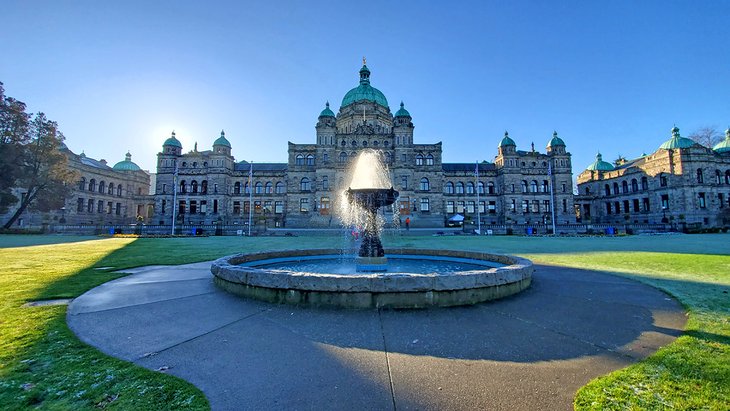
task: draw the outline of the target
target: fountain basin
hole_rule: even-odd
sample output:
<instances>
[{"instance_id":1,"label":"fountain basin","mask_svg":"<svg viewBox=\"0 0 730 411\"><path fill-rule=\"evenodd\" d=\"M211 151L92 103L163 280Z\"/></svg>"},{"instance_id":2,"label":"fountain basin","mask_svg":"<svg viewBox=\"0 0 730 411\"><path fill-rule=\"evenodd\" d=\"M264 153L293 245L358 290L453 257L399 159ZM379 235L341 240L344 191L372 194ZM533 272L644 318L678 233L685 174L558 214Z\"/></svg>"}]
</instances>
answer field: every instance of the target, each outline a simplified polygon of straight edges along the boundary
<instances>
[{"instance_id":1,"label":"fountain basin","mask_svg":"<svg viewBox=\"0 0 730 411\"><path fill-rule=\"evenodd\" d=\"M425 259L457 259L471 261L475 269L436 273L378 273L362 272L343 274L305 272L293 270L280 270L265 267L273 260L284 261L317 258L340 258L340 249L312 249L232 255L216 260L211 267L215 283L227 291L242 296L272 302L298 305L355 308L371 308L375 307L408 308L442 307L474 304L504 297L517 293L529 287L534 269L530 260L517 257L497 254L449 250L397 249L386 249L387 256L395 259L399 257ZM505 265L498 267L492 267L486 262L494 262Z\"/></svg>"}]
</instances>

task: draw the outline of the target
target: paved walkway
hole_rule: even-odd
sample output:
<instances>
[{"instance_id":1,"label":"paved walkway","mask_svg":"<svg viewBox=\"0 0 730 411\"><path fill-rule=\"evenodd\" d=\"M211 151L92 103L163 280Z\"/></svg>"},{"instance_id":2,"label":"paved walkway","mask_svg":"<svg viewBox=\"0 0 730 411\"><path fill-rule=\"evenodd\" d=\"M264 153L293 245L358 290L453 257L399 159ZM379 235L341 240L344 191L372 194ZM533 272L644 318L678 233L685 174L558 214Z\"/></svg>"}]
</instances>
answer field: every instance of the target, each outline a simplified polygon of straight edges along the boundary
<instances>
[{"instance_id":1,"label":"paved walkway","mask_svg":"<svg viewBox=\"0 0 730 411\"><path fill-rule=\"evenodd\" d=\"M591 379L636 362L679 336L687 319L680 305L662 292L630 280L598 272L537 265L532 287L519 295L499 301L467 307L423 310L350 310L306 309L247 300L223 293L213 285L208 262L174 267L145 267L130 276L101 285L74 300L68 309L68 325L82 340L104 352L154 370L169 366L168 372L192 382L206 393L214 410L269 409L362 409L503 410L570 409L575 392Z\"/></svg>"}]
</instances>

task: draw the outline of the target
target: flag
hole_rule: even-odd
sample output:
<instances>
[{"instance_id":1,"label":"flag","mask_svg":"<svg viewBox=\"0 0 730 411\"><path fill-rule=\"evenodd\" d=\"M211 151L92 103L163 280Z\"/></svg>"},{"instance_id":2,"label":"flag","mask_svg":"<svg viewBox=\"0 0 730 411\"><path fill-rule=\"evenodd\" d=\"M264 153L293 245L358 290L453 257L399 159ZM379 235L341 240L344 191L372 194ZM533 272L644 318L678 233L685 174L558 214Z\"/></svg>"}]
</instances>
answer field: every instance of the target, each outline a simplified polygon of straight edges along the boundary
<instances>
[{"instance_id":1,"label":"flag","mask_svg":"<svg viewBox=\"0 0 730 411\"><path fill-rule=\"evenodd\" d=\"M252 181L252 161L250 164L249 174L248 172L249 189L250 189Z\"/></svg>"},{"instance_id":2,"label":"flag","mask_svg":"<svg viewBox=\"0 0 730 411\"><path fill-rule=\"evenodd\" d=\"M479 174L478 166L478 162L477 161L475 165L475 169L474 173L477 178L478 178Z\"/></svg>"},{"instance_id":3,"label":"flag","mask_svg":"<svg viewBox=\"0 0 730 411\"><path fill-rule=\"evenodd\" d=\"M552 176L551 163L552 162L548 162L548 168L547 173L548 171L548 176Z\"/></svg>"}]
</instances>

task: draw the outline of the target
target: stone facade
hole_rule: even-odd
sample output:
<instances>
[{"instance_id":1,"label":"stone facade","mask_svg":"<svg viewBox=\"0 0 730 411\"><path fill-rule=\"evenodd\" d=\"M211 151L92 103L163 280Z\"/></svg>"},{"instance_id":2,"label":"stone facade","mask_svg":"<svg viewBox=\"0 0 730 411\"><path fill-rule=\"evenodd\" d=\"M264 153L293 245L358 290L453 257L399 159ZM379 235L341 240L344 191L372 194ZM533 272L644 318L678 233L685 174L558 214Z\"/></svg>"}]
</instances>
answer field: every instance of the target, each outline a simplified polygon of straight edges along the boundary
<instances>
[{"instance_id":1,"label":"stone facade","mask_svg":"<svg viewBox=\"0 0 730 411\"><path fill-rule=\"evenodd\" d=\"M578 176L579 194L576 198L576 208L582 222L621 224L666 223L678 229L721 227L730 225L730 149L724 149L726 145L719 144L712 150L680 136L679 129L675 127L672 131L672 137L653 153L631 160L620 159L614 164L603 162L599 154L596 161ZM730 129L726 133L726 141L730 141Z\"/></svg>"},{"instance_id":2,"label":"stone facade","mask_svg":"<svg viewBox=\"0 0 730 411\"><path fill-rule=\"evenodd\" d=\"M121 225L134 223L138 221L149 222L153 212L153 197L149 195L150 187L150 175L131 161L131 154L127 153L125 160L119 162L113 167L109 166L105 160L96 160L85 155L73 153L64 146L62 150L68 159L68 167L79 176L79 181L61 209L45 213L26 210L15 223L16 227L62 224L73 225ZM4 222L14 213L16 208L12 207L3 218ZM22 189L16 189L16 195L22 195Z\"/></svg>"},{"instance_id":3,"label":"stone facade","mask_svg":"<svg viewBox=\"0 0 730 411\"><path fill-rule=\"evenodd\" d=\"M377 150L390 172L394 188L400 193L394 225L410 218L412 227L443 227L450 217L458 213L475 222L479 217L484 224L530 223L550 223L552 203L550 189L553 185L556 223L575 223L572 189L572 168L570 155L556 132L544 153L518 150L508 135L503 139L494 162L481 161L478 165L478 181L475 171L477 164L461 163L443 163L442 158L442 143L415 143L413 118L403 105L393 115L384 95L370 84L370 70L364 65L360 71L360 84L346 94L337 114L330 110L328 103L317 119L315 143L300 144L288 143L288 163L262 163L236 162L231 153L232 149L224 133L214 142L211 150L182 153L182 146L174 135L167 140L158 156L155 196L155 223L172 224L174 203L177 223L209 224L214 223L246 225L251 211L255 225L271 227L335 227L340 221L333 215L340 204L341 194L348 186L351 178L348 174L351 163L363 149Z\"/></svg>"}]
</instances>

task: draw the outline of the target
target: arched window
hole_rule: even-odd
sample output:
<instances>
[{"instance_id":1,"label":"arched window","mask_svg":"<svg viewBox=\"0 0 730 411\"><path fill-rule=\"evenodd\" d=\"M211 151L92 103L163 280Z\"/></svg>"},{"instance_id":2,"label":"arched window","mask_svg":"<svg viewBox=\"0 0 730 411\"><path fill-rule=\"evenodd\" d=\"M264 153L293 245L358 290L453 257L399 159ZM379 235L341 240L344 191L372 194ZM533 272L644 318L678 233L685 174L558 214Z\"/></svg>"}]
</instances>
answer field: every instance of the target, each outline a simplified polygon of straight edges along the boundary
<instances>
[{"instance_id":1,"label":"arched window","mask_svg":"<svg viewBox=\"0 0 730 411\"><path fill-rule=\"evenodd\" d=\"M605 189L605 195L607 195L607 196L611 194L610 186L607 184L606 183L604 187Z\"/></svg>"},{"instance_id":2,"label":"arched window","mask_svg":"<svg viewBox=\"0 0 730 411\"><path fill-rule=\"evenodd\" d=\"M456 187L456 193L459 194L464 194L464 186L463 182L457 182Z\"/></svg>"},{"instance_id":3,"label":"arched window","mask_svg":"<svg viewBox=\"0 0 730 411\"><path fill-rule=\"evenodd\" d=\"M260 182L256 182L254 186L255 194L262 194L263 192L263 184Z\"/></svg>"},{"instance_id":4,"label":"arched window","mask_svg":"<svg viewBox=\"0 0 730 411\"><path fill-rule=\"evenodd\" d=\"M485 194L484 182L480 181L477 183L477 193L480 194ZM493 182L492 185L493 187Z\"/></svg>"},{"instance_id":5,"label":"arched window","mask_svg":"<svg viewBox=\"0 0 730 411\"><path fill-rule=\"evenodd\" d=\"M348 157L346 152L341 152L339 155L339 163L343 164L347 162L347 159Z\"/></svg>"},{"instance_id":6,"label":"arched window","mask_svg":"<svg viewBox=\"0 0 730 411\"><path fill-rule=\"evenodd\" d=\"M532 180L530 184L530 192L534 193L538 192L538 185L536 180Z\"/></svg>"},{"instance_id":7,"label":"arched window","mask_svg":"<svg viewBox=\"0 0 730 411\"><path fill-rule=\"evenodd\" d=\"M185 180L181 180L180 183L180 192L182 193L186 193L186 184Z\"/></svg>"},{"instance_id":8,"label":"arched window","mask_svg":"<svg viewBox=\"0 0 730 411\"><path fill-rule=\"evenodd\" d=\"M450 182L450 181L445 184L445 193L448 194L454 194L454 186L453 182Z\"/></svg>"},{"instance_id":9,"label":"arched window","mask_svg":"<svg viewBox=\"0 0 730 411\"><path fill-rule=\"evenodd\" d=\"M246 194L250 194L251 190L249 183L250 182L246 182L244 185L244 193Z\"/></svg>"},{"instance_id":10,"label":"arched window","mask_svg":"<svg viewBox=\"0 0 730 411\"><path fill-rule=\"evenodd\" d=\"M393 160L393 156L391 152L386 152L385 155L385 159L387 164L391 164Z\"/></svg>"},{"instance_id":11,"label":"arched window","mask_svg":"<svg viewBox=\"0 0 730 411\"><path fill-rule=\"evenodd\" d=\"M191 192L193 193L197 193L198 191L198 184L196 180L193 180L191 183Z\"/></svg>"},{"instance_id":12,"label":"arched window","mask_svg":"<svg viewBox=\"0 0 730 411\"><path fill-rule=\"evenodd\" d=\"M725 173L725 175L724 180L725 184L730 184L730 170L727 170Z\"/></svg>"},{"instance_id":13,"label":"arched window","mask_svg":"<svg viewBox=\"0 0 730 411\"><path fill-rule=\"evenodd\" d=\"M118 185L117 186L117 196L120 197L122 196L122 185L120 184Z\"/></svg>"},{"instance_id":14,"label":"arched window","mask_svg":"<svg viewBox=\"0 0 730 411\"><path fill-rule=\"evenodd\" d=\"M638 183L636 179L632 179L631 182L631 188L632 192L637 192L638 190Z\"/></svg>"},{"instance_id":15,"label":"arched window","mask_svg":"<svg viewBox=\"0 0 730 411\"><path fill-rule=\"evenodd\" d=\"M297 154L295 158L295 165L299 166L304 165L304 156L301 154Z\"/></svg>"},{"instance_id":16,"label":"arched window","mask_svg":"<svg viewBox=\"0 0 730 411\"><path fill-rule=\"evenodd\" d=\"M277 194L284 194L285 192L285 186L283 182L277 182L275 188Z\"/></svg>"},{"instance_id":17,"label":"arched window","mask_svg":"<svg viewBox=\"0 0 730 411\"><path fill-rule=\"evenodd\" d=\"M301 179L300 184L300 191L311 191L311 184L309 178L305 177Z\"/></svg>"},{"instance_id":18,"label":"arched window","mask_svg":"<svg viewBox=\"0 0 730 411\"><path fill-rule=\"evenodd\" d=\"M434 159L433 155L429 154L426 157L426 165L429 166L434 165Z\"/></svg>"},{"instance_id":19,"label":"arched window","mask_svg":"<svg viewBox=\"0 0 730 411\"><path fill-rule=\"evenodd\" d=\"M112 195L114 194L114 187L113 183L110 182L108 185L107 190L107 194Z\"/></svg>"},{"instance_id":20,"label":"arched window","mask_svg":"<svg viewBox=\"0 0 730 411\"><path fill-rule=\"evenodd\" d=\"M315 164L315 158L312 154L308 154L306 158L306 165L309 166L314 166Z\"/></svg>"},{"instance_id":21,"label":"arched window","mask_svg":"<svg viewBox=\"0 0 730 411\"><path fill-rule=\"evenodd\" d=\"M203 180L201 183L201 193L206 194L207 194L208 188L208 184L207 180Z\"/></svg>"},{"instance_id":22,"label":"arched window","mask_svg":"<svg viewBox=\"0 0 730 411\"><path fill-rule=\"evenodd\" d=\"M329 161L329 157L328 153L323 153L323 159L324 163L330 162Z\"/></svg>"},{"instance_id":23,"label":"arched window","mask_svg":"<svg viewBox=\"0 0 730 411\"><path fill-rule=\"evenodd\" d=\"M235 182L234 185L234 194L241 194L241 183L239 182Z\"/></svg>"},{"instance_id":24,"label":"arched window","mask_svg":"<svg viewBox=\"0 0 730 411\"><path fill-rule=\"evenodd\" d=\"M613 193L614 195L619 194L619 187L617 182L614 182L613 185Z\"/></svg>"},{"instance_id":25,"label":"arched window","mask_svg":"<svg viewBox=\"0 0 730 411\"><path fill-rule=\"evenodd\" d=\"M468 182L466 186L466 193L469 194L474 194L474 185L472 182Z\"/></svg>"},{"instance_id":26,"label":"arched window","mask_svg":"<svg viewBox=\"0 0 730 411\"><path fill-rule=\"evenodd\" d=\"M704 178L703 177L703 170L700 168L698 168L696 173L697 175L697 183L703 183Z\"/></svg>"},{"instance_id":27,"label":"arched window","mask_svg":"<svg viewBox=\"0 0 730 411\"><path fill-rule=\"evenodd\" d=\"M104 180L101 180L99 183L98 189L99 193L103 194L104 193L106 188L106 184Z\"/></svg>"},{"instance_id":28,"label":"arched window","mask_svg":"<svg viewBox=\"0 0 730 411\"><path fill-rule=\"evenodd\" d=\"M86 188L86 179L83 177L82 177L79 182L79 190L85 190Z\"/></svg>"},{"instance_id":29,"label":"arched window","mask_svg":"<svg viewBox=\"0 0 730 411\"><path fill-rule=\"evenodd\" d=\"M496 192L494 183L490 181L487 186L487 193L490 194L495 194ZM483 191L483 186L482 188L482 193Z\"/></svg>"},{"instance_id":30,"label":"arched window","mask_svg":"<svg viewBox=\"0 0 730 411\"><path fill-rule=\"evenodd\" d=\"M273 192L273 184L270 182L266 182L264 191L265 191L266 194L272 194Z\"/></svg>"},{"instance_id":31,"label":"arched window","mask_svg":"<svg viewBox=\"0 0 730 411\"><path fill-rule=\"evenodd\" d=\"M423 191L429 191L430 189L430 184L428 179L424 177L420 180L420 190Z\"/></svg>"},{"instance_id":32,"label":"arched window","mask_svg":"<svg viewBox=\"0 0 730 411\"><path fill-rule=\"evenodd\" d=\"M548 180L543 180L542 186L541 187L540 192L549 192L549 184Z\"/></svg>"},{"instance_id":33,"label":"arched window","mask_svg":"<svg viewBox=\"0 0 730 411\"><path fill-rule=\"evenodd\" d=\"M628 193L628 183L626 181L622 181L622 193Z\"/></svg>"},{"instance_id":34,"label":"arched window","mask_svg":"<svg viewBox=\"0 0 730 411\"><path fill-rule=\"evenodd\" d=\"M641 182L641 189L643 190L647 190L648 188L648 181L647 177L642 177Z\"/></svg>"},{"instance_id":35,"label":"arched window","mask_svg":"<svg viewBox=\"0 0 730 411\"><path fill-rule=\"evenodd\" d=\"M415 165L418 166L422 166L423 164L423 157L421 154L417 154L415 158Z\"/></svg>"},{"instance_id":36,"label":"arched window","mask_svg":"<svg viewBox=\"0 0 730 411\"><path fill-rule=\"evenodd\" d=\"M91 179L89 182L89 186L88 191L92 191L90 192L96 191L96 181L95 179Z\"/></svg>"},{"instance_id":37,"label":"arched window","mask_svg":"<svg viewBox=\"0 0 730 411\"><path fill-rule=\"evenodd\" d=\"M329 189L329 183L328 176L323 176L322 179L322 189L326 191L330 190Z\"/></svg>"},{"instance_id":38,"label":"arched window","mask_svg":"<svg viewBox=\"0 0 730 411\"><path fill-rule=\"evenodd\" d=\"M715 172L716 176L716 183L718 184L722 184L722 179L720 170L716 170Z\"/></svg>"},{"instance_id":39,"label":"arched window","mask_svg":"<svg viewBox=\"0 0 730 411\"><path fill-rule=\"evenodd\" d=\"M521 183L521 189L523 193L527 193L528 189L528 184L526 180L522 180Z\"/></svg>"}]
</instances>

